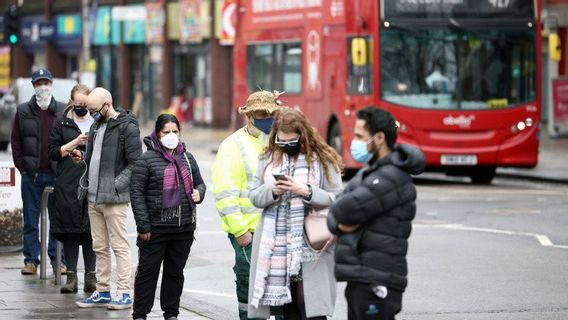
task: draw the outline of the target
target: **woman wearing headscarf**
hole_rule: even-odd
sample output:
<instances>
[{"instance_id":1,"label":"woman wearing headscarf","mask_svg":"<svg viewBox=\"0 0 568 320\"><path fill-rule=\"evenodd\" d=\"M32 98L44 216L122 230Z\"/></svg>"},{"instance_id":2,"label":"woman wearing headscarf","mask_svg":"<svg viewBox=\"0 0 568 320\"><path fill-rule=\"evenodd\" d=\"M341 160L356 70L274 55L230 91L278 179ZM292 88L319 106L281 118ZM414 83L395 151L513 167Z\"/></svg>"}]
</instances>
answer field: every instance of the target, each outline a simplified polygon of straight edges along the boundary
<instances>
[{"instance_id":1,"label":"woman wearing headscarf","mask_svg":"<svg viewBox=\"0 0 568 320\"><path fill-rule=\"evenodd\" d=\"M146 319L147 314L151 312L161 265L163 266L160 302L165 319L177 319L184 280L183 271L193 242L196 225L196 204L202 203L206 188L196 161L191 153L187 151L186 145L179 140L180 126L178 119L170 114L161 114L155 122L155 131L143 139L148 149L136 163L132 172L130 196L138 233L137 245L139 249L139 258L134 287L133 319Z\"/></svg>"},{"instance_id":2,"label":"woman wearing headscarf","mask_svg":"<svg viewBox=\"0 0 568 320\"><path fill-rule=\"evenodd\" d=\"M316 253L305 241L303 235L305 214L311 207L323 208L328 207L342 188L341 174L343 164L339 155L316 132L301 112L290 109L282 109L275 117L268 145L261 157L249 196L254 205L264 209L254 237L251 264L249 292L249 304L248 317L253 318L268 318L272 314L283 314L285 319L325 319L333 314L336 294L336 283L333 273L333 252L331 247Z\"/></svg>"}]
</instances>

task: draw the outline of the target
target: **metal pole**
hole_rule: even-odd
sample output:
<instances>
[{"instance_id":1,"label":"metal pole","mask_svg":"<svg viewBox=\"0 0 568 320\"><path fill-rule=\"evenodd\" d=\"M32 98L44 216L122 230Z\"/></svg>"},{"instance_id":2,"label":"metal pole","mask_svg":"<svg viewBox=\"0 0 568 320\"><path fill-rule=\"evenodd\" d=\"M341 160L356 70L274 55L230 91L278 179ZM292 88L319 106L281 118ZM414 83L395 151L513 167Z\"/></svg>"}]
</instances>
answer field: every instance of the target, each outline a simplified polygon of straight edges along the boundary
<instances>
[{"instance_id":1,"label":"metal pole","mask_svg":"<svg viewBox=\"0 0 568 320\"><path fill-rule=\"evenodd\" d=\"M40 279L46 279L46 273L47 251L47 215L49 195L53 192L54 188L51 186L49 186L44 188L42 195L41 202L41 215L40 220L41 236L40 245L41 243L40 258Z\"/></svg>"},{"instance_id":2,"label":"metal pole","mask_svg":"<svg viewBox=\"0 0 568 320\"><path fill-rule=\"evenodd\" d=\"M56 241L56 253L55 272L55 285L60 285L61 283L61 251L62 247L60 241Z\"/></svg>"}]
</instances>

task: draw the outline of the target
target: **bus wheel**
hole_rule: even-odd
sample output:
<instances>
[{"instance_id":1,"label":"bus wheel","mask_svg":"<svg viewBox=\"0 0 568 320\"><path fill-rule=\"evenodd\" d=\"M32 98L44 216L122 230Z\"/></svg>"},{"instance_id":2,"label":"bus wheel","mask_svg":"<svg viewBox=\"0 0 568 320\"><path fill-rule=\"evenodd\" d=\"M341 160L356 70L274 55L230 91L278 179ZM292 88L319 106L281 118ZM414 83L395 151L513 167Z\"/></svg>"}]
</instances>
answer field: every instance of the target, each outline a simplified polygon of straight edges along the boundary
<instances>
[{"instance_id":1,"label":"bus wheel","mask_svg":"<svg viewBox=\"0 0 568 320\"><path fill-rule=\"evenodd\" d=\"M338 121L334 121L331 126L329 130L328 139L328 144L335 150L336 150L339 155L342 156L342 145L340 129Z\"/></svg>"},{"instance_id":2,"label":"bus wheel","mask_svg":"<svg viewBox=\"0 0 568 320\"><path fill-rule=\"evenodd\" d=\"M496 168L494 167L480 167L474 169L474 172L470 173L470 176L473 184L490 184L496 173Z\"/></svg>"}]
</instances>

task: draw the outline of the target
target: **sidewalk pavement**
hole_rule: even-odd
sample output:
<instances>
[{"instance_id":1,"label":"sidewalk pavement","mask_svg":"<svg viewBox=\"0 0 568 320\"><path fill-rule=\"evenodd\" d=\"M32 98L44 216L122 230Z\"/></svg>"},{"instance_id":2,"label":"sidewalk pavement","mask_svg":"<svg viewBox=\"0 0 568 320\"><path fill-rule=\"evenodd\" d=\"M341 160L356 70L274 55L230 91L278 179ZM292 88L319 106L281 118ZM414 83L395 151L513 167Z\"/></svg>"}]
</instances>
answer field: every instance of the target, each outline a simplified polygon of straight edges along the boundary
<instances>
[{"instance_id":1,"label":"sidewalk pavement","mask_svg":"<svg viewBox=\"0 0 568 320\"><path fill-rule=\"evenodd\" d=\"M540 181L562 183L568 184L568 137L556 138L551 138L547 131L542 131L539 152L538 165L534 168L497 168L497 176ZM199 127L182 128L182 140L189 143L190 148L192 146L209 148L210 154L214 154L222 141L233 132L227 129L215 129ZM148 134L153 128L147 127L141 128L142 134Z\"/></svg>"},{"instance_id":2,"label":"sidewalk pavement","mask_svg":"<svg viewBox=\"0 0 568 320\"><path fill-rule=\"evenodd\" d=\"M554 138L550 137L547 131L542 131L539 150L539 157L537 166L531 169L513 168L497 168L497 175L502 176L541 181L563 183L568 184L568 137Z\"/></svg>"},{"instance_id":3,"label":"sidewalk pavement","mask_svg":"<svg viewBox=\"0 0 568 320\"><path fill-rule=\"evenodd\" d=\"M89 295L83 292L83 272L79 271L79 292L75 294L60 294L60 285L55 285L51 267L49 265L47 271L48 278L42 281L39 276L39 269L37 275L20 275L20 269L23 265L23 260L21 252L0 254L0 319L40 319L44 320L53 319L132 319L132 309L122 310L108 310L104 308L80 308L75 305L75 301L85 298ZM216 319L209 316L185 309L182 304L178 319L196 320L201 319ZM163 319L158 297L156 298L152 312L148 315L148 319ZM62 275L63 284L66 278Z\"/></svg>"}]
</instances>

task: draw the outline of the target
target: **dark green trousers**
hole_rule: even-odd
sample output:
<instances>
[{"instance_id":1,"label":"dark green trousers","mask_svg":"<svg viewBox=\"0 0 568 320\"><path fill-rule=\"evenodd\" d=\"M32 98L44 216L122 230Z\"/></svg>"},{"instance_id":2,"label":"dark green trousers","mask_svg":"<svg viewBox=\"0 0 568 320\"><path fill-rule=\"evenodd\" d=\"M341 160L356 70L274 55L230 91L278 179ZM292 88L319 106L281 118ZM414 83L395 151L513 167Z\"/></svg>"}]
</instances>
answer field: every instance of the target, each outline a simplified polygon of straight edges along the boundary
<instances>
[{"instance_id":1,"label":"dark green trousers","mask_svg":"<svg viewBox=\"0 0 568 320\"><path fill-rule=\"evenodd\" d=\"M240 320L250 320L247 316L248 302L248 296L249 276L251 256L252 246L252 242L247 246L243 248L237 243L236 239L233 235L229 234L229 238L233 247L235 254L235 264L233 268L236 278L236 291L239 307L239 316Z\"/></svg>"}]
</instances>

